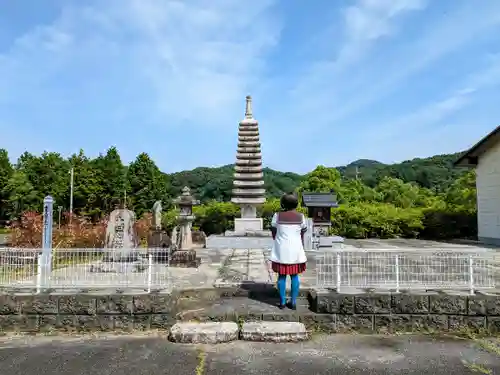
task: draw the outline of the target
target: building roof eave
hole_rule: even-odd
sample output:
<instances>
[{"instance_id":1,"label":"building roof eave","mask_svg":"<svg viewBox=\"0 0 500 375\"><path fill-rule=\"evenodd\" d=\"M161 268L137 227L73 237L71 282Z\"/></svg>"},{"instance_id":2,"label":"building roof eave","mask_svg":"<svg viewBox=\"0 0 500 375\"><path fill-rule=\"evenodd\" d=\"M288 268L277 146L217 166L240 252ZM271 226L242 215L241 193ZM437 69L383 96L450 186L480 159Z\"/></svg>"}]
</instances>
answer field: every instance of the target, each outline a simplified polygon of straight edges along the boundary
<instances>
[{"instance_id":1,"label":"building roof eave","mask_svg":"<svg viewBox=\"0 0 500 375\"><path fill-rule=\"evenodd\" d=\"M479 158L488 150L499 142L500 142L500 125L491 132L483 138L468 150L454 162L454 166L470 167L474 167L478 165Z\"/></svg>"}]
</instances>

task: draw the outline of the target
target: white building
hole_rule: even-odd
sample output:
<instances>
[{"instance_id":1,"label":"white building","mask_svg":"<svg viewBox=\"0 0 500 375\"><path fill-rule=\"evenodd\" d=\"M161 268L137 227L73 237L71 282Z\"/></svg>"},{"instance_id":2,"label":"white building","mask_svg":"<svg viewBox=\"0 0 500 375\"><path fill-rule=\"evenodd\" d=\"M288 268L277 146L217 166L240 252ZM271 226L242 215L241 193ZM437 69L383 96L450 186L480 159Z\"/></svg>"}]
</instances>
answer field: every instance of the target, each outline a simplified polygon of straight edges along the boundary
<instances>
[{"instance_id":1,"label":"white building","mask_svg":"<svg viewBox=\"0 0 500 375\"><path fill-rule=\"evenodd\" d=\"M458 160L454 164L458 166L472 166L476 168L477 204L478 216L478 239L487 244L496 245L500 245L500 126L499 126L470 149Z\"/></svg>"}]
</instances>

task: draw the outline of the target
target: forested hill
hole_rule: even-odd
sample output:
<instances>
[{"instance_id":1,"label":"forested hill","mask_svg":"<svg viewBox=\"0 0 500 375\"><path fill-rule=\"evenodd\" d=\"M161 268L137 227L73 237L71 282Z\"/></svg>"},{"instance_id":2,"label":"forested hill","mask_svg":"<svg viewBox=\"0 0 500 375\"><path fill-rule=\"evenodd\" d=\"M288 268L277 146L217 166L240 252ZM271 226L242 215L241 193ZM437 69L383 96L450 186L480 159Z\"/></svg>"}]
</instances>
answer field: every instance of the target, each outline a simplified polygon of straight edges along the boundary
<instances>
[{"instance_id":1,"label":"forested hill","mask_svg":"<svg viewBox=\"0 0 500 375\"><path fill-rule=\"evenodd\" d=\"M337 168L345 178L355 178L356 174L356 167L358 167L358 176L364 183L372 187L376 185L380 179L386 176L398 178L406 182L414 182L423 187L434 189L440 191L448 187L450 183L464 172L464 168L456 168L452 165L464 152L459 153L438 155L426 158L417 158L394 164L384 164L377 161L362 159L356 161L346 166L341 166Z\"/></svg>"},{"instance_id":2,"label":"forested hill","mask_svg":"<svg viewBox=\"0 0 500 375\"><path fill-rule=\"evenodd\" d=\"M454 179L464 173L464 168L453 168L453 163L462 153L438 155L427 158L418 158L394 164L384 164L373 160L361 159L344 166L336 167L345 179L355 179L357 173L359 179L367 185L373 187L384 177L388 176L401 179L406 182L413 182L421 186L440 192L447 188ZM168 175L174 191L179 191L185 185L189 185L202 200L216 199L225 201L230 199L232 184L233 164L217 168L206 168L202 167L192 170L175 173ZM279 196L284 192L293 191L300 183L304 176L294 173L276 171L265 167L264 172L267 194L271 196Z\"/></svg>"},{"instance_id":3,"label":"forested hill","mask_svg":"<svg viewBox=\"0 0 500 375\"><path fill-rule=\"evenodd\" d=\"M233 165L228 165L217 168L207 168L203 167L171 174L162 173L152 159L145 153L141 153L129 165L124 165L117 149L112 147L106 153L94 158L87 157L83 151L68 158L53 152L46 152L41 155L36 155L26 152L12 165L6 150L0 148L0 221L17 216L22 212L32 210L39 211L44 197L50 194L61 208L66 210L71 196L68 171L74 168L74 190L73 201L75 210L95 219L109 212L117 202L122 202L127 196L127 205L133 208L139 216L150 209L156 200L161 199L167 207L181 192L182 187L189 186L196 197L204 203L211 200L222 201L229 201L231 196L233 173ZM452 154L412 160L401 163L388 165L371 160L358 160L346 166L337 166L341 178L345 181L357 178L366 185L390 190L394 188L389 186L380 187L379 182L385 177L392 177L407 182L412 182L439 193L444 191L465 170L453 167L453 163L461 154ZM269 197L278 197L285 192L294 191L306 177L295 173L276 171L265 167L264 174L266 191Z\"/></svg>"}]
</instances>

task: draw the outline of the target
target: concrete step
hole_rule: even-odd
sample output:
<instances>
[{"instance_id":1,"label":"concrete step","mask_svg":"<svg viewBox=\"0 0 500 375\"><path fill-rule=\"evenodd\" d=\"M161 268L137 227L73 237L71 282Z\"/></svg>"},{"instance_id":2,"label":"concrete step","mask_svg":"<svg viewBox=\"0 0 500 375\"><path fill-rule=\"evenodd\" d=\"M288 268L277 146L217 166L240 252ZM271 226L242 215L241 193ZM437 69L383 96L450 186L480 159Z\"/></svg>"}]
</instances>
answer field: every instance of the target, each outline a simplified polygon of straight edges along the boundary
<instances>
[{"instance_id":1,"label":"concrete step","mask_svg":"<svg viewBox=\"0 0 500 375\"><path fill-rule=\"evenodd\" d=\"M303 341L309 339L310 335L303 323L282 321L262 321L258 322L244 322L240 328L236 322L180 322L175 324L171 329L169 333L169 340L176 343L201 344L214 344L230 342L239 339L247 341L273 342L277 343L282 342L294 342Z\"/></svg>"},{"instance_id":2,"label":"concrete step","mask_svg":"<svg viewBox=\"0 0 500 375\"><path fill-rule=\"evenodd\" d=\"M265 321L261 322L247 322L243 323L240 332L240 339L247 341L281 342L295 342L308 340L310 336L306 328L303 323L295 322L271 321Z\"/></svg>"},{"instance_id":3,"label":"concrete step","mask_svg":"<svg viewBox=\"0 0 500 375\"><path fill-rule=\"evenodd\" d=\"M180 323L176 323L171 329L169 335L169 340L178 343L203 344L214 344L228 342L236 340L239 338L239 326L234 322L208 322L204 323L188 322L184 322Z\"/></svg>"}]
</instances>

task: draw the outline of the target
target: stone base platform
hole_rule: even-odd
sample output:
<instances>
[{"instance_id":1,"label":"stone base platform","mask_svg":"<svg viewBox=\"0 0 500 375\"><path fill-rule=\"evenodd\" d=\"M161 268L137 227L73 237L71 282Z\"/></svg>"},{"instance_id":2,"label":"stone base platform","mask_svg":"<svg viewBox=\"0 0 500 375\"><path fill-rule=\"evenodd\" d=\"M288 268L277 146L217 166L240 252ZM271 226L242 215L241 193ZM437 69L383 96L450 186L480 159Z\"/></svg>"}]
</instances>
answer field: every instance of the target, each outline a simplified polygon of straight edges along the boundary
<instances>
[{"instance_id":1,"label":"stone base platform","mask_svg":"<svg viewBox=\"0 0 500 375\"><path fill-rule=\"evenodd\" d=\"M179 250L174 252L171 256L169 265L172 267L193 268L198 268L201 263L201 257L197 257L197 252L194 250L185 251L183 250Z\"/></svg>"},{"instance_id":2,"label":"stone base platform","mask_svg":"<svg viewBox=\"0 0 500 375\"><path fill-rule=\"evenodd\" d=\"M236 231L226 231L224 234L225 237L244 237L242 238L254 237L261 238L259 237L270 238L272 236L270 231L258 230L244 230L238 231L234 230Z\"/></svg>"},{"instance_id":3,"label":"stone base platform","mask_svg":"<svg viewBox=\"0 0 500 375\"><path fill-rule=\"evenodd\" d=\"M234 226L235 230L233 230L237 233L254 232L262 232L263 230L263 219L261 218L235 218L234 221Z\"/></svg>"},{"instance_id":4,"label":"stone base platform","mask_svg":"<svg viewBox=\"0 0 500 375\"><path fill-rule=\"evenodd\" d=\"M145 272L149 264L141 261L133 262L121 262L103 261L96 264L90 265L90 273L119 273L123 274L132 273L138 273Z\"/></svg>"},{"instance_id":5,"label":"stone base platform","mask_svg":"<svg viewBox=\"0 0 500 375\"><path fill-rule=\"evenodd\" d=\"M198 257L191 261L176 260L172 260L170 263L170 267L185 268L198 268L201 264L201 259L202 258Z\"/></svg>"}]
</instances>

